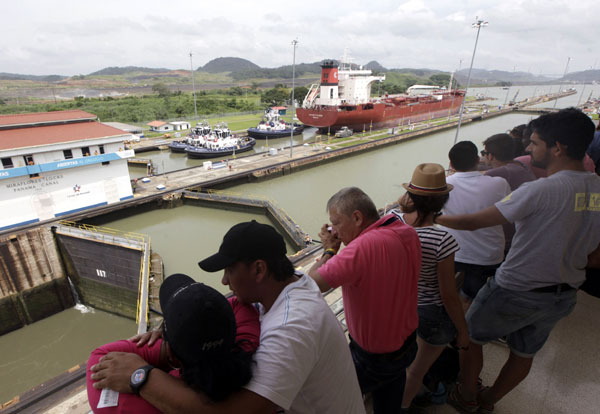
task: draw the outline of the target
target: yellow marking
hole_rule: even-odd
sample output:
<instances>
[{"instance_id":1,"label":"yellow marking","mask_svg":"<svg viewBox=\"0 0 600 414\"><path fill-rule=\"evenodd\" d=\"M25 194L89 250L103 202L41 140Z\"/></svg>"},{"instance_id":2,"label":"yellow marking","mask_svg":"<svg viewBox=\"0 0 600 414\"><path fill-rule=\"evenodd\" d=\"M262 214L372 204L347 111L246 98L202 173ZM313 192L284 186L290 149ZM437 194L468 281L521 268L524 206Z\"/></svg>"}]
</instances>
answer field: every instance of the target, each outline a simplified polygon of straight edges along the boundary
<instances>
[{"instance_id":1,"label":"yellow marking","mask_svg":"<svg viewBox=\"0 0 600 414\"><path fill-rule=\"evenodd\" d=\"M506 197L501 200L502 203L509 202L507 201L511 200L512 192L511 193L506 196Z\"/></svg>"},{"instance_id":2,"label":"yellow marking","mask_svg":"<svg viewBox=\"0 0 600 414\"><path fill-rule=\"evenodd\" d=\"M576 193L575 198L575 207L574 211L577 212L582 211L586 209L586 193Z\"/></svg>"},{"instance_id":3,"label":"yellow marking","mask_svg":"<svg viewBox=\"0 0 600 414\"><path fill-rule=\"evenodd\" d=\"M590 196L588 205L587 210L590 211L600 211L600 193L590 193Z\"/></svg>"}]
</instances>

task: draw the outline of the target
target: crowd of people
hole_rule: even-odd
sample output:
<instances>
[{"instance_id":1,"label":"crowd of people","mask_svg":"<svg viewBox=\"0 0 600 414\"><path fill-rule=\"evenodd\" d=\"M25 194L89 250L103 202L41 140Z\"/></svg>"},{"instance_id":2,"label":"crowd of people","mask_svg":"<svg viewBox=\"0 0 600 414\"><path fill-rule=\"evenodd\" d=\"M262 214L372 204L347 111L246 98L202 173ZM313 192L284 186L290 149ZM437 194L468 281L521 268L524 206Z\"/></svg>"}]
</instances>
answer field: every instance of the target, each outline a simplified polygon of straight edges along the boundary
<instances>
[{"instance_id":1,"label":"crowd of people","mask_svg":"<svg viewBox=\"0 0 600 414\"><path fill-rule=\"evenodd\" d=\"M374 414L410 412L425 378L442 353L452 347L460 358L456 379L447 400L462 413L492 413L496 404L528 376L535 355L543 346L557 322L571 313L577 301L577 290L585 282L587 268L600 268L600 177L593 172L598 166L600 135L589 118L577 109L569 108L541 116L504 134L496 134L485 140L480 154L472 141L460 141L449 151L450 175L437 163L418 164L398 201L399 207L381 218L370 196L357 187L343 188L330 198L326 207L330 222L319 229L324 252L306 274L296 270L287 257L284 238L271 226L254 221L236 224L225 235L218 252L198 263L207 272L224 271L222 283L229 286L234 296L229 301L212 289L182 274L168 277L159 291L164 320L163 329L98 348L88 360L88 397L95 413L365 413L364 395L371 395ZM503 340L511 352L493 384L482 385L483 345L494 340ZM349 341L321 293L341 286ZM457 291L456 272L465 275L461 288Z\"/></svg>"}]
</instances>

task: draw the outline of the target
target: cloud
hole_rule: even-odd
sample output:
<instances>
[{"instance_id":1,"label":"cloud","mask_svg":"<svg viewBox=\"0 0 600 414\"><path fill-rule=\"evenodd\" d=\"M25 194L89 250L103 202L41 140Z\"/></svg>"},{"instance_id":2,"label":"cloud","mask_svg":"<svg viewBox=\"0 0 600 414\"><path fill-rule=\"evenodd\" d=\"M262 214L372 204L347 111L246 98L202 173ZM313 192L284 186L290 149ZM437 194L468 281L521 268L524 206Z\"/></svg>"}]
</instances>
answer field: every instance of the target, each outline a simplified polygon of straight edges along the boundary
<instances>
[{"instance_id":1,"label":"cloud","mask_svg":"<svg viewBox=\"0 0 600 414\"><path fill-rule=\"evenodd\" d=\"M476 16L489 21L489 26L481 30L475 63L476 67L505 70L526 70L530 68L533 73L562 73L568 55L573 58L571 70L587 69L598 60L595 46L599 33L593 12L596 3L589 0L570 1L560 0L455 1L451 3L439 0L379 0L375 2L352 0L335 3L311 0L274 3L265 1L250 2L229 0L208 3L171 0L168 4L157 0L105 0L101 5L90 1L58 0L51 2L39 0L23 0L4 4L4 32L12 35L0 37L0 71L33 74L57 73L66 75L92 72L107 66L127 65L180 68L189 66L189 51L194 52L194 65L199 66L218 56L236 56L246 58L263 67L275 67L292 63L292 39L299 38L296 62L312 62L327 58L339 58L348 47L356 64L376 60L386 67L425 67L446 70L456 69L461 59L463 68L470 62L476 32L470 27Z\"/></svg>"}]
</instances>

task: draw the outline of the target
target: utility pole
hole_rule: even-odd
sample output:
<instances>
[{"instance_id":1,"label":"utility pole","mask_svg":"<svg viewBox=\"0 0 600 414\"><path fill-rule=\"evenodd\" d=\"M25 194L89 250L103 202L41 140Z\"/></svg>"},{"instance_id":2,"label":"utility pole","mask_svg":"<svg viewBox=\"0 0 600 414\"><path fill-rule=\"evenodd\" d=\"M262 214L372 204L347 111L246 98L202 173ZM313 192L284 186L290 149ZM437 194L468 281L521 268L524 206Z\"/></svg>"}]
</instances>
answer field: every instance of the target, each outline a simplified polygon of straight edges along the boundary
<instances>
[{"instance_id":1,"label":"utility pole","mask_svg":"<svg viewBox=\"0 0 600 414\"><path fill-rule=\"evenodd\" d=\"M477 45L481 27L485 27L489 23L483 20L479 20L476 16L476 22L472 24L472 28L477 28L477 33L471 62L468 74L467 85L466 85L464 98L460 109L459 118L456 133L454 141L454 145L457 142L459 134L461 124L466 100L467 96L467 92L470 85L471 75Z\"/></svg>"},{"instance_id":2,"label":"utility pole","mask_svg":"<svg viewBox=\"0 0 600 414\"><path fill-rule=\"evenodd\" d=\"M293 66L292 89L292 117L291 121L290 144L290 158L294 157L293 156L293 140L294 128L295 106L295 99L294 95L295 81L295 57L296 49L298 42L297 38L292 41L293 49Z\"/></svg>"},{"instance_id":3,"label":"utility pole","mask_svg":"<svg viewBox=\"0 0 600 414\"><path fill-rule=\"evenodd\" d=\"M563 76L563 80L566 75L568 70L569 62L570 64L571 57L568 57L565 69ZM559 97L557 96L555 100L554 101L553 109L555 108ZM558 94L560 94L561 90L561 85L562 85L559 81L559 85Z\"/></svg>"},{"instance_id":4,"label":"utility pole","mask_svg":"<svg viewBox=\"0 0 600 414\"><path fill-rule=\"evenodd\" d=\"M189 53L190 59L191 70L193 89L193 98L194 102L195 116L196 124L198 123L197 106L196 101L195 82L194 77L194 73L192 57L192 53L191 52Z\"/></svg>"}]
</instances>

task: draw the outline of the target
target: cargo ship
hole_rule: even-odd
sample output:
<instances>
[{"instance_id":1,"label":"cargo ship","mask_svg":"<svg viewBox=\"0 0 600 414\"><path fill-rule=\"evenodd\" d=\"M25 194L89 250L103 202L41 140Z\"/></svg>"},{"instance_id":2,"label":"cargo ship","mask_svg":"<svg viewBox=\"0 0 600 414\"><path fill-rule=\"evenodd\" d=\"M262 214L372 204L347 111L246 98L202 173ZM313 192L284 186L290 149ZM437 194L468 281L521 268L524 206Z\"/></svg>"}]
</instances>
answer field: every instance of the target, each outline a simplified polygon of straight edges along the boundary
<instances>
[{"instance_id":1,"label":"cargo ship","mask_svg":"<svg viewBox=\"0 0 600 414\"><path fill-rule=\"evenodd\" d=\"M430 119L453 115L459 112L465 94L463 90L449 90L444 87L423 86L422 88L415 87L407 94L382 96L377 98L371 98L372 84L385 81L385 75L374 76L371 70L360 68L356 69L343 63L341 67L334 61L329 60L322 63L321 84L312 84L301 106L297 110L297 116L300 121L307 125L319 128L323 131L335 131L345 126L357 131L399 126Z\"/></svg>"}]
</instances>

